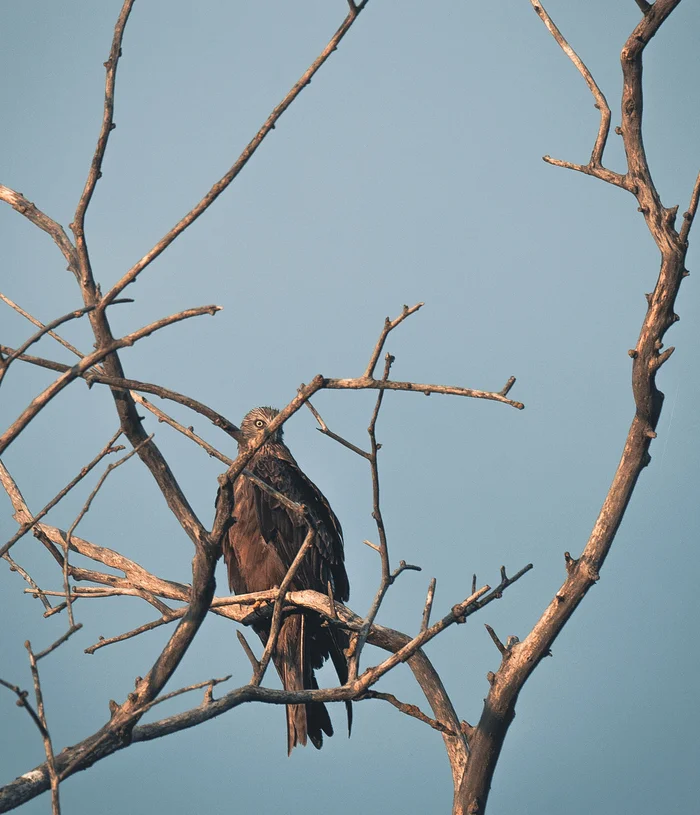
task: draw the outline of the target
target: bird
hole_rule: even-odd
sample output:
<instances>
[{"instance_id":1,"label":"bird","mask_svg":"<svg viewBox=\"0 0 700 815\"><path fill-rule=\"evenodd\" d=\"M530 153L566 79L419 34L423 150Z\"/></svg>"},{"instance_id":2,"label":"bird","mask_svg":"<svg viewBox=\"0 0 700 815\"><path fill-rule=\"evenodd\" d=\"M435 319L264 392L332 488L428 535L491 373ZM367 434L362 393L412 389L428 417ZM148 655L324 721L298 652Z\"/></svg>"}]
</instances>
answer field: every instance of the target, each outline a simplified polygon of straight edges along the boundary
<instances>
[{"instance_id":1,"label":"bird","mask_svg":"<svg viewBox=\"0 0 700 815\"><path fill-rule=\"evenodd\" d=\"M267 590L280 585L307 535L309 527L302 514L289 508L247 476L245 470L234 482L233 521L224 538L223 551L231 591L238 594ZM342 602L349 600L350 586L345 566L342 527L322 492L302 471L283 440L283 430L281 426L265 442L249 462L247 471L293 502L303 506L315 532L314 540L290 584L290 591L309 589L325 593ZM304 610L284 617L272 659L286 691L319 688L314 674L330 656L341 684L348 679L347 651L350 636L343 629L323 624L323 618L315 612ZM307 745L307 738L319 750L323 744L323 734L333 736L333 728L328 711L322 702L286 705L288 756L296 745ZM280 412L274 408L262 405L248 412L241 423L238 435L239 450L246 449ZM265 644L270 630L270 620L252 625ZM346 701L348 736L352 726L352 705Z\"/></svg>"}]
</instances>

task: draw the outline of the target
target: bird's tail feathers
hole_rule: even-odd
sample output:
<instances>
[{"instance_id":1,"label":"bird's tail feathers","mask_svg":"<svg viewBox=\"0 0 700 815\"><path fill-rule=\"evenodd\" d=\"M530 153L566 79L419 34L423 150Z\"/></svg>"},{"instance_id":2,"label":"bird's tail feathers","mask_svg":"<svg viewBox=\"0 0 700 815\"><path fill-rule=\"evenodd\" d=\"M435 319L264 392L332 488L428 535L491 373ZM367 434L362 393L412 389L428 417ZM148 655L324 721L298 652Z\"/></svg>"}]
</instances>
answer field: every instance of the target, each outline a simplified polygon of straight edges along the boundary
<instances>
[{"instance_id":1,"label":"bird's tail feathers","mask_svg":"<svg viewBox=\"0 0 700 815\"><path fill-rule=\"evenodd\" d=\"M274 660L285 690L319 689L312 668L307 657L306 619L304 614L298 614L289 617L283 621L277 643ZM320 749L323 743L323 733L329 736L333 735L333 729L327 709L323 703L315 703L286 705L288 755L296 745L307 745L307 737L316 748Z\"/></svg>"}]
</instances>

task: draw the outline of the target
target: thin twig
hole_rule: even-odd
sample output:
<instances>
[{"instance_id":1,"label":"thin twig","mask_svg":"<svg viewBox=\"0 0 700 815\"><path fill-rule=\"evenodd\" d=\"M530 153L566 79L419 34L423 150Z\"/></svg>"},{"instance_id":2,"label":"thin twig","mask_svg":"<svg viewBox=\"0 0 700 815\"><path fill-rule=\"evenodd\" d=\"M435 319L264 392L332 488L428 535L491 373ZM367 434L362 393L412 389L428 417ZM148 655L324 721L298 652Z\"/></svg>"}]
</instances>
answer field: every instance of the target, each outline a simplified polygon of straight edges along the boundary
<instances>
[{"instance_id":1,"label":"thin twig","mask_svg":"<svg viewBox=\"0 0 700 815\"><path fill-rule=\"evenodd\" d=\"M51 611L52 607L48 599L46 594L33 579L9 554L6 553L1 556L10 565L10 571L16 571L32 588L26 591L31 592L34 597L38 597L41 601L46 611Z\"/></svg>"},{"instance_id":2,"label":"thin twig","mask_svg":"<svg viewBox=\"0 0 700 815\"><path fill-rule=\"evenodd\" d=\"M236 632L238 640L242 647L255 673L260 672L260 665L244 635L238 628Z\"/></svg>"},{"instance_id":3,"label":"thin twig","mask_svg":"<svg viewBox=\"0 0 700 815\"><path fill-rule=\"evenodd\" d=\"M430 581L425 604L422 618L421 631L425 631L429 625L431 612L434 599L436 584L436 578L433 577ZM473 594L474 588L472 592Z\"/></svg>"},{"instance_id":4,"label":"thin twig","mask_svg":"<svg viewBox=\"0 0 700 815\"><path fill-rule=\"evenodd\" d=\"M380 505L380 491L377 455L380 447L376 440L376 425L385 392L380 389L368 428L368 433L370 440L370 455L369 460L371 472L373 509L372 516L376 523L379 539L379 546L375 547L379 553L381 562L381 580L371 606L367 614L362 628L351 644L348 665L349 682L355 680L359 672L360 656L370 630L389 587L395 579L391 574L387 538ZM373 357L377 350L382 348L387 335L401 320L401 316L392 322L388 320L373 353ZM388 378L394 357L387 353L385 360L385 364L381 382L385 382ZM404 306L403 319L413 312ZM376 363L370 361L370 366L373 372ZM420 303L415 309L420 307Z\"/></svg>"},{"instance_id":5,"label":"thin twig","mask_svg":"<svg viewBox=\"0 0 700 815\"><path fill-rule=\"evenodd\" d=\"M524 409L524 403L512 400L504 396L501 391L487 391L462 387L404 381L383 380L360 377L352 379L341 379L325 378L322 385L323 389L354 390L362 390L366 389L406 391L415 393L419 393L429 396L433 394L461 396L469 398L483 399L503 403L519 410Z\"/></svg>"},{"instance_id":6,"label":"thin twig","mask_svg":"<svg viewBox=\"0 0 700 815\"><path fill-rule=\"evenodd\" d=\"M687 243L691 225L696 214L700 197L700 172L696 179L694 187L689 204L688 209L683 215L684 220L679 235L680 242L685 244Z\"/></svg>"},{"instance_id":7,"label":"thin twig","mask_svg":"<svg viewBox=\"0 0 700 815\"><path fill-rule=\"evenodd\" d=\"M69 225L74 234L81 273L81 286L94 288L84 229L85 216L94 192L98 180L102 175L102 164L110 133L115 127L113 119L116 76L119 59L121 55L124 30L135 0L125 0L115 26L109 58L105 64L106 76L102 125L86 182L75 212L73 223Z\"/></svg>"},{"instance_id":8,"label":"thin twig","mask_svg":"<svg viewBox=\"0 0 700 815\"><path fill-rule=\"evenodd\" d=\"M82 623L73 625L53 643L35 656L37 662L41 659L48 655L65 642L75 633L82 628Z\"/></svg>"},{"instance_id":9,"label":"thin twig","mask_svg":"<svg viewBox=\"0 0 700 815\"><path fill-rule=\"evenodd\" d=\"M363 450L340 436L329 429L321 416L309 400L306 405L315 417L320 426L317 430L327 436L354 452L358 455L368 460L370 459L371 454Z\"/></svg>"},{"instance_id":10,"label":"thin twig","mask_svg":"<svg viewBox=\"0 0 700 815\"><path fill-rule=\"evenodd\" d=\"M17 706L25 708L43 737L44 732L44 728L39 717L29 701L28 700L28 691L20 689L20 687L10 683L0 677L0 684L15 693L18 698L16 702Z\"/></svg>"},{"instance_id":11,"label":"thin twig","mask_svg":"<svg viewBox=\"0 0 700 815\"><path fill-rule=\"evenodd\" d=\"M314 543L315 535L314 529L309 525L308 531L303 543L291 564L280 586L275 600L273 614L265 649L259 664L259 668L255 671L251 680L251 684L260 685L277 644L277 640L281 629L282 614L287 591L298 569L307 553Z\"/></svg>"},{"instance_id":12,"label":"thin twig","mask_svg":"<svg viewBox=\"0 0 700 815\"><path fill-rule=\"evenodd\" d=\"M375 699L382 700L387 702L403 713L429 725L432 728L440 732L455 735L452 730L442 723L435 719L429 717L421 711L419 707L415 705L402 702L393 694L369 690L365 694L360 701L367 699Z\"/></svg>"},{"instance_id":13,"label":"thin twig","mask_svg":"<svg viewBox=\"0 0 700 815\"><path fill-rule=\"evenodd\" d=\"M491 626L485 623L486 630L502 656L505 656L508 652L507 648L503 644Z\"/></svg>"},{"instance_id":14,"label":"thin twig","mask_svg":"<svg viewBox=\"0 0 700 815\"><path fill-rule=\"evenodd\" d=\"M0 184L0 199L6 202L14 209L51 236L68 263L68 269L78 276L78 261L75 248L66 234L63 227L40 210L20 193L10 188Z\"/></svg>"},{"instance_id":15,"label":"thin twig","mask_svg":"<svg viewBox=\"0 0 700 815\"><path fill-rule=\"evenodd\" d=\"M41 725L40 730L44 745L49 773L52 797L52 815L60 815L59 782L59 778L56 769L52 744L47 725L40 681L36 658L32 650L30 642L26 640L25 644L29 657L37 707L37 715Z\"/></svg>"},{"instance_id":16,"label":"thin twig","mask_svg":"<svg viewBox=\"0 0 700 815\"><path fill-rule=\"evenodd\" d=\"M94 309L94 306L88 306L70 312L50 322L44 326L21 345L15 351L2 361L0 368L0 383L1 383L11 363L20 356L25 353L27 349L37 342L44 336L62 324L71 320L78 319ZM118 302L125 302L124 298ZM5 300L4 296L0 296Z\"/></svg>"},{"instance_id":17,"label":"thin twig","mask_svg":"<svg viewBox=\"0 0 700 815\"><path fill-rule=\"evenodd\" d=\"M219 678L214 678L187 686L170 692L158 697L141 708L141 712L145 712L157 705L168 700L188 692L206 687L211 689L216 685L226 682L232 677L229 675Z\"/></svg>"},{"instance_id":18,"label":"thin twig","mask_svg":"<svg viewBox=\"0 0 700 815\"><path fill-rule=\"evenodd\" d=\"M387 338L390 332L411 315L419 310L425 304L421 302L411 307L404 305L401 314L393 320L388 317L385 318L385 323L379 338L372 353L363 377L369 379L373 379L375 369Z\"/></svg>"},{"instance_id":19,"label":"thin twig","mask_svg":"<svg viewBox=\"0 0 700 815\"><path fill-rule=\"evenodd\" d=\"M153 438L153 434L144 440L141 444L134 448L121 458L108 466L100 477L95 487L88 497L66 534L64 546L63 573L64 588L66 597L66 607L70 629L75 628L72 606L69 578L69 552L73 534L75 530L89 510L95 497L111 472L137 454L139 449Z\"/></svg>"},{"instance_id":20,"label":"thin twig","mask_svg":"<svg viewBox=\"0 0 700 815\"><path fill-rule=\"evenodd\" d=\"M29 521L23 523L15 534L0 550L0 556L4 556L14 544L54 507L107 455L124 449L124 445L113 446L122 431L119 429L92 461L85 465L72 481L65 487L38 513Z\"/></svg>"}]
</instances>

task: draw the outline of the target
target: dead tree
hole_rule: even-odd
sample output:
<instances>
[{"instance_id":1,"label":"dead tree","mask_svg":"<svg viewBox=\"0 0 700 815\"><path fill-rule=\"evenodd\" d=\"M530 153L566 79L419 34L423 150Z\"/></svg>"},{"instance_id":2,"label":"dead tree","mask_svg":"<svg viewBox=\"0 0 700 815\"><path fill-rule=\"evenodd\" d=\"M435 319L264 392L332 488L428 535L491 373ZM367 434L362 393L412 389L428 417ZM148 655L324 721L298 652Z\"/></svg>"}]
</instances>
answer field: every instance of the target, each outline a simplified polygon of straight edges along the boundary
<instances>
[{"instance_id":1,"label":"dead tree","mask_svg":"<svg viewBox=\"0 0 700 815\"><path fill-rule=\"evenodd\" d=\"M256 444L233 460L143 396L149 394L187 407L235 440L238 429L230 419L196 399L154 383L128 378L118 352L181 320L218 313L218 304L189 308L116 337L109 318L115 306L129 304L130 285L231 185L271 130L340 44L368 3L349 2L349 12L329 43L274 110L235 162L206 195L104 294L88 248L85 218L98 182L114 121L115 88L123 38L134 0L124 0L107 62L102 126L85 184L68 231L20 193L0 185L0 198L52 238L76 280L84 306L44 325L4 295L3 301L33 322L38 330L18 347L0 346L0 383L7 389L14 367L32 364L59 374L0 435L0 452L22 442L22 433L63 389L80 380L110 390L118 418L119 428L92 460L39 511L30 509L11 473L0 464L0 479L11 501L18 528L0 547L0 554L42 603L47 617L65 611L66 632L38 653L26 642L36 701L9 676L0 680L26 710L43 740L46 762L0 789L0 812L8 811L50 789L54 813L60 811L60 782L121 749L201 724L247 702L275 704L380 699L441 732L452 770L455 813L484 813L493 773L522 688L599 575L654 440L663 402L655 377L674 349L663 350L664 333L678 320L674 307L685 269L689 233L700 195L700 175L676 230L678 207L665 208L652 181L642 141L642 58L643 50L681 0L637 1L643 16L621 51L623 79L621 125L614 130L623 140L627 161L626 173L613 172L602 164L612 118L607 102L592 76L537 0L531 5L588 84L600 114L600 125L589 162L585 166L545 156L548 163L590 175L633 194L661 256L661 268L635 348L630 350L635 411L620 462L588 542L578 558L564 552L566 579L527 637L502 639L490 625L487 629L501 657L500 667L488 676L490 687L480 720L473 726L459 719L442 681L422 647L450 626L462 623L494 600L532 568L528 563L510 576L503 566L495 586L472 583L470 590L432 624L435 580L430 581L418 633L412 636L380 625L375 621L390 588L401 574L419 567L391 559L380 500L377 423L386 390L484 399L521 409L523 404L511 398L512 376L499 391L391 379L393 356L385 352L388 335L423 305L419 303L386 320L363 372L353 377L314 376L296 392ZM372 606L361 616L324 594L288 591L293 568L279 589L245 596L215 597L214 571L221 554L221 540L233 512L231 486L265 439L306 405L324 434L368 462L377 542L365 541L380 557L380 578ZM77 600L136 595L158 610L158 618L88 646L88 654L173 622L176 629L121 703L110 702L110 719L74 746L57 749L47 724L38 665L81 629L73 608ZM112 471L136 455L149 472L194 550L190 585L163 579L115 550L79 537L76 530ZM283 613L308 608L351 633L349 680L340 687L298 692L281 691L261 684ZM214 699L213 689L230 678L210 678L164 693L209 612L246 625L265 615L272 616L272 636L260 661L239 631L241 645L254 670L249 682ZM210 530L199 519L153 435L147 432L138 409L144 409L218 459L227 467L220 479L222 497ZM375 390L378 394L369 421L367 449L331 430L310 400L324 390ZM127 453L107 467L67 531L47 523L44 517L108 457L127 449ZM24 567L14 547L30 533L58 566L63 588L57 591L43 590ZM402 662L409 665L433 715L373 687ZM145 725L141 720L154 706L178 695L204 689L203 702L186 711ZM94 350L85 354L56 333L61 325L86 316L94 337ZM48 334L79 358L73 366L27 352ZM389 653L378 661L359 662L366 642ZM93 561L92 569L74 563L74 553Z\"/></svg>"}]
</instances>

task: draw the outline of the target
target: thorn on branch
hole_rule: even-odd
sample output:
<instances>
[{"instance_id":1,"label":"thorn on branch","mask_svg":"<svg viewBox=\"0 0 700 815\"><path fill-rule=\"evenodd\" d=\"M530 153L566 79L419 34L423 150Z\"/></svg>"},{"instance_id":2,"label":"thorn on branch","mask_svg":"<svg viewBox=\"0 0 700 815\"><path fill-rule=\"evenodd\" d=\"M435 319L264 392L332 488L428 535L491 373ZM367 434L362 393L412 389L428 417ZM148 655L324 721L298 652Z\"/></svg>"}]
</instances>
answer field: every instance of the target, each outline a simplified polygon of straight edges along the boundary
<instances>
[{"instance_id":1,"label":"thorn on branch","mask_svg":"<svg viewBox=\"0 0 700 815\"><path fill-rule=\"evenodd\" d=\"M657 370L668 360L675 350L675 347L671 346L665 351L654 358L652 358L651 363L655 370Z\"/></svg>"},{"instance_id":2,"label":"thorn on branch","mask_svg":"<svg viewBox=\"0 0 700 815\"><path fill-rule=\"evenodd\" d=\"M485 623L485 627L489 635L494 643L504 659L510 655L507 648L503 644L491 626Z\"/></svg>"},{"instance_id":3,"label":"thorn on branch","mask_svg":"<svg viewBox=\"0 0 700 815\"><path fill-rule=\"evenodd\" d=\"M614 132L618 135L622 136L623 132L621 127L620 126L616 126L614 130Z\"/></svg>"},{"instance_id":4,"label":"thorn on branch","mask_svg":"<svg viewBox=\"0 0 700 815\"><path fill-rule=\"evenodd\" d=\"M507 395L516 381L516 377L511 376L506 383L503 389L499 393L503 396L507 396Z\"/></svg>"},{"instance_id":5,"label":"thorn on branch","mask_svg":"<svg viewBox=\"0 0 700 815\"><path fill-rule=\"evenodd\" d=\"M467 739L471 738L475 728L463 719L460 723L460 729Z\"/></svg>"},{"instance_id":6,"label":"thorn on branch","mask_svg":"<svg viewBox=\"0 0 700 815\"><path fill-rule=\"evenodd\" d=\"M638 352L634 349L628 349L628 354L632 359L636 359L638 355Z\"/></svg>"},{"instance_id":7,"label":"thorn on branch","mask_svg":"<svg viewBox=\"0 0 700 815\"><path fill-rule=\"evenodd\" d=\"M636 2L643 14L646 16L652 8L652 4L651 4L645 0L636 0Z\"/></svg>"},{"instance_id":8,"label":"thorn on branch","mask_svg":"<svg viewBox=\"0 0 700 815\"><path fill-rule=\"evenodd\" d=\"M672 207L664 210L664 219L668 227L674 227L677 214L680 205L676 205Z\"/></svg>"},{"instance_id":9,"label":"thorn on branch","mask_svg":"<svg viewBox=\"0 0 700 815\"><path fill-rule=\"evenodd\" d=\"M573 572L576 567L578 560L573 558L568 551L565 551L564 556L566 569L569 574Z\"/></svg>"},{"instance_id":10,"label":"thorn on branch","mask_svg":"<svg viewBox=\"0 0 700 815\"><path fill-rule=\"evenodd\" d=\"M422 571L422 567L415 565L406 563L404 560L400 560L399 565L392 573L390 577L392 583L401 573L407 570Z\"/></svg>"},{"instance_id":11,"label":"thorn on branch","mask_svg":"<svg viewBox=\"0 0 700 815\"><path fill-rule=\"evenodd\" d=\"M260 665L245 637L241 631L237 630L236 632L238 640L242 647L256 675L260 670Z\"/></svg>"},{"instance_id":12,"label":"thorn on branch","mask_svg":"<svg viewBox=\"0 0 700 815\"><path fill-rule=\"evenodd\" d=\"M421 632L426 631L429 625L431 612L434 599L436 584L436 578L433 577L430 581L422 618Z\"/></svg>"}]
</instances>

